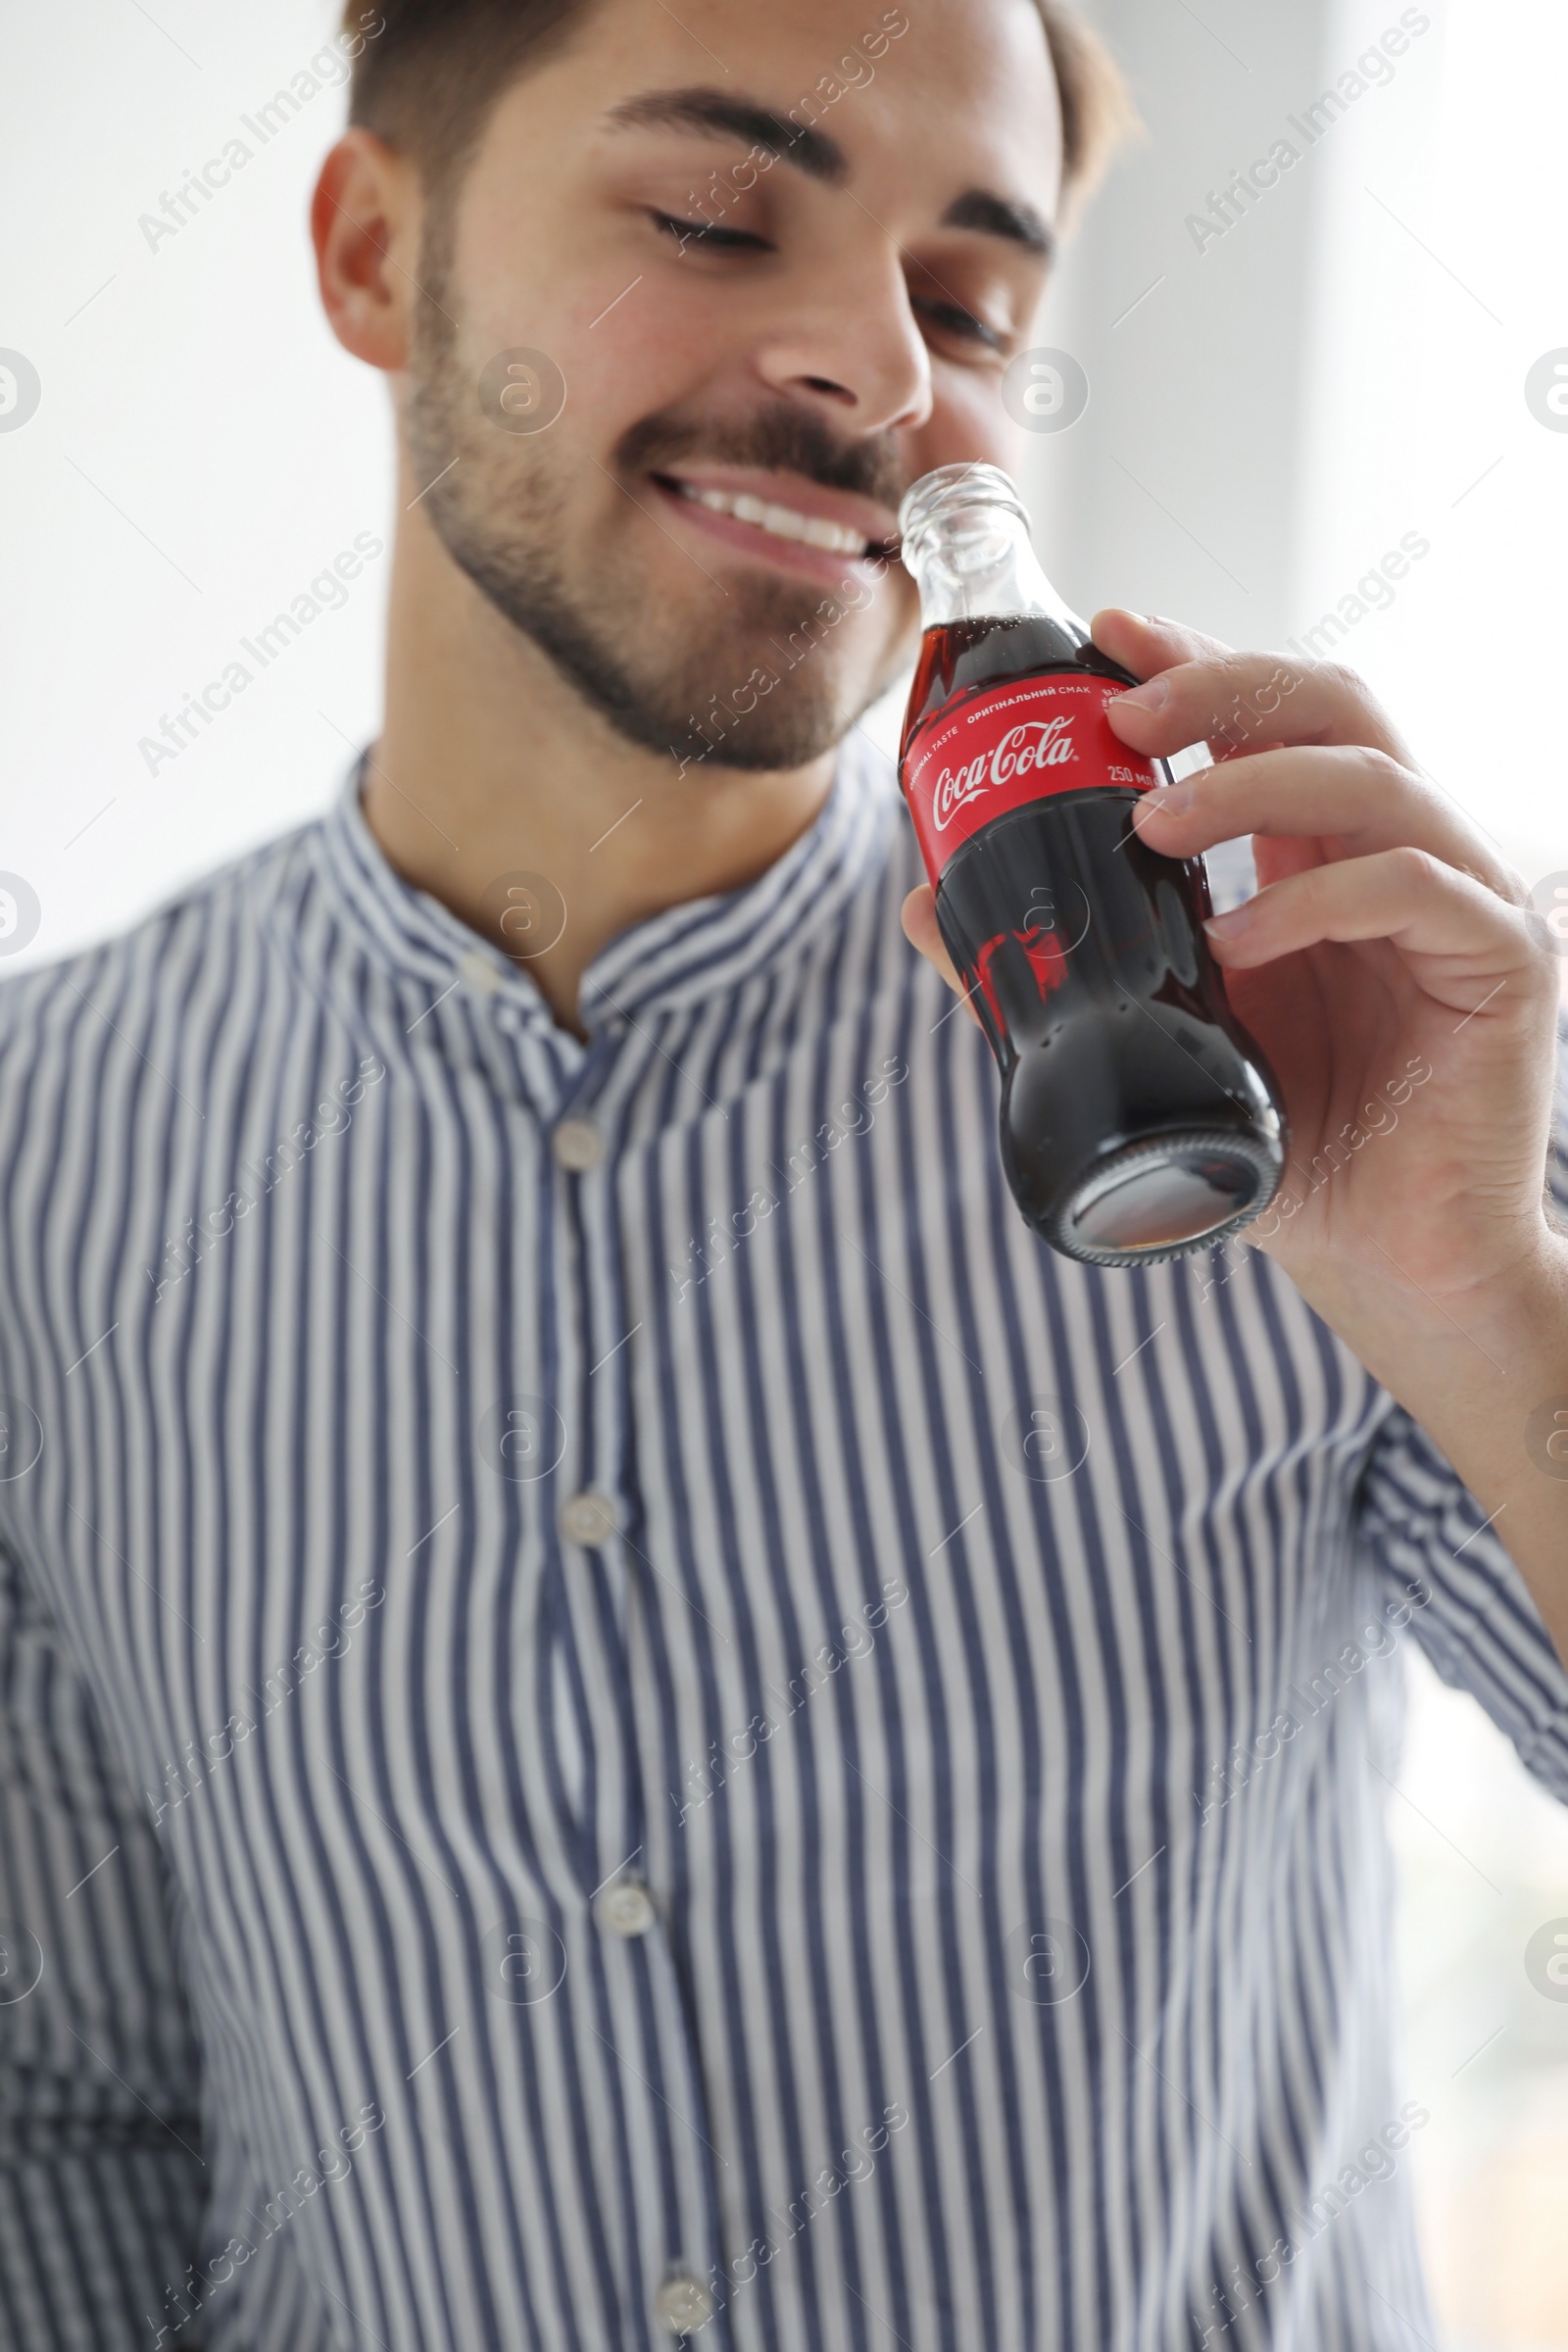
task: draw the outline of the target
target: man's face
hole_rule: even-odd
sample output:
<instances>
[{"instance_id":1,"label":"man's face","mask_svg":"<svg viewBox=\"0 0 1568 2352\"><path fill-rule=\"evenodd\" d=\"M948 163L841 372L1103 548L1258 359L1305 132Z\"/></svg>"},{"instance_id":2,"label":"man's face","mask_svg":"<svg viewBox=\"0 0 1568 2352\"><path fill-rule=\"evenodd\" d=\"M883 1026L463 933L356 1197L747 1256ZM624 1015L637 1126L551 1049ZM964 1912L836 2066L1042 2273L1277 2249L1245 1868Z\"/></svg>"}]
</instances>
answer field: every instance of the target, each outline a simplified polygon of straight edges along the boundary
<instances>
[{"instance_id":1,"label":"man's face","mask_svg":"<svg viewBox=\"0 0 1568 2352\"><path fill-rule=\"evenodd\" d=\"M789 0L788 7L684 0L678 19L656 0L600 0L563 54L519 78L499 103L453 207L427 220L406 411L412 466L445 547L503 613L544 648L626 738L680 760L758 769L795 767L826 752L898 673L918 617L912 582L885 554L903 491L931 466L964 459L1014 465L1019 439L1000 401L1002 370L1027 340L1044 282L1060 171L1060 108L1034 0L922 0L909 12L872 0ZM553 422L556 377L505 370L514 352L545 353L565 388Z\"/></svg>"}]
</instances>

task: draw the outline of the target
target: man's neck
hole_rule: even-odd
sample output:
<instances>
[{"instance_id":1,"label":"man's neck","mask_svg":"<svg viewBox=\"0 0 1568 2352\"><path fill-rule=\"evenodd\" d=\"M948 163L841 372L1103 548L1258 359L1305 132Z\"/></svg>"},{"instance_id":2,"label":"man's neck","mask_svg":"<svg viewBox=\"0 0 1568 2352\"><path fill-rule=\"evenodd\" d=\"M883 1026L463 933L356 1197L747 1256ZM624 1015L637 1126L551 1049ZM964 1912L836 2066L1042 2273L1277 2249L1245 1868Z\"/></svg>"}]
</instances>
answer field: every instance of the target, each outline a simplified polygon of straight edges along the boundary
<instances>
[{"instance_id":1,"label":"man's neck","mask_svg":"<svg viewBox=\"0 0 1568 2352\"><path fill-rule=\"evenodd\" d=\"M816 818L831 787L833 756L792 772L745 773L706 761L679 774L676 761L628 744L568 685L551 662L508 623L453 564L428 530L413 527L400 535L390 608L385 724L367 769L362 806L372 833L394 868L494 943L498 935L483 911L486 894L500 877L525 872L547 879L566 916L557 942L523 961L561 1025L582 1037L577 996L583 971L612 937L666 907L743 886L762 874Z\"/></svg>"}]
</instances>

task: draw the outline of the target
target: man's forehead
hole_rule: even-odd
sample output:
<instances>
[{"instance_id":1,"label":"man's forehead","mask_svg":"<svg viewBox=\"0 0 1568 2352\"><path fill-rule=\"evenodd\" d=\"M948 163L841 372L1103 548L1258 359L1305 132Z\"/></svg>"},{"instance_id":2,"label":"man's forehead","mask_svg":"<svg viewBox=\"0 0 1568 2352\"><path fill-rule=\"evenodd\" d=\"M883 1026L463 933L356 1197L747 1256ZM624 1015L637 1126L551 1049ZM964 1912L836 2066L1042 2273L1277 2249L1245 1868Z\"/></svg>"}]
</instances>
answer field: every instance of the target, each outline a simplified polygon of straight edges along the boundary
<instances>
[{"instance_id":1,"label":"man's forehead","mask_svg":"<svg viewBox=\"0 0 1568 2352\"><path fill-rule=\"evenodd\" d=\"M979 206L950 224L985 228L1048 252L1061 170L1060 100L1037 0L917 0L913 8L880 5L878 0L790 0L787 6L758 5L758 0L685 0L677 18L659 0L600 0L583 44L606 65L602 128L676 123L675 96L689 97L688 129L705 111L713 133L765 148L829 184L849 184L876 142L892 145L944 194L989 195L1017 208L1017 219L981 218ZM778 122L787 122L791 144L778 141Z\"/></svg>"}]
</instances>

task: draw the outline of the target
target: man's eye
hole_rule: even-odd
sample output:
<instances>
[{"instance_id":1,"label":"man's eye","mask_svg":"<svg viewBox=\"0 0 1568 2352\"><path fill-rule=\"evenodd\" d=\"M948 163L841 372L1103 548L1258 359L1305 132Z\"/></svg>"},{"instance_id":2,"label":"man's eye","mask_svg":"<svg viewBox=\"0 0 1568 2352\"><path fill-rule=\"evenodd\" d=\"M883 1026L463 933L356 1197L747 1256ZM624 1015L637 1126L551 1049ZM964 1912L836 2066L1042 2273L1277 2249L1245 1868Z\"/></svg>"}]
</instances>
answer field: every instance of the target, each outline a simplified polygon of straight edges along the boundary
<instances>
[{"instance_id":1,"label":"man's eye","mask_svg":"<svg viewBox=\"0 0 1568 2352\"><path fill-rule=\"evenodd\" d=\"M939 302L928 298L915 298L912 307L944 331L999 352L1004 348L1004 336L958 305Z\"/></svg>"},{"instance_id":2,"label":"man's eye","mask_svg":"<svg viewBox=\"0 0 1568 2352\"><path fill-rule=\"evenodd\" d=\"M766 240L753 233L730 229L701 220L674 217L651 207L650 216L658 226L683 245L690 244L711 251L771 251Z\"/></svg>"}]
</instances>

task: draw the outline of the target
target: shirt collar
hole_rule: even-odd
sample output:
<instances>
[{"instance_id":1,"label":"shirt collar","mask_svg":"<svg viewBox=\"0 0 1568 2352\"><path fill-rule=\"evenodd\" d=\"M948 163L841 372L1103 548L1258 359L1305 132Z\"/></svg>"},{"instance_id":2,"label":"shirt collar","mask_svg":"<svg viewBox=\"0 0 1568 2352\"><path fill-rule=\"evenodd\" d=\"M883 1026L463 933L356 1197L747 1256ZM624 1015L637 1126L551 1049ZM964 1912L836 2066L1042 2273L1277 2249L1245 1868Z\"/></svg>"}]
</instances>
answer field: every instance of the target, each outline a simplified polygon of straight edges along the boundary
<instances>
[{"instance_id":1,"label":"shirt collar","mask_svg":"<svg viewBox=\"0 0 1568 2352\"><path fill-rule=\"evenodd\" d=\"M590 1032L613 1015L674 1009L738 987L756 972L799 954L882 870L902 802L891 760L857 727L842 744L827 799L809 826L760 877L736 890L683 902L630 926L611 939L584 970L580 991L581 1018ZM318 831L319 868L331 898L376 965L428 987L433 1001L474 971L476 957L491 967L495 999L518 1005L526 1017L554 1029L554 1016L526 967L513 963L436 899L399 876L370 831L360 800L368 753L360 757Z\"/></svg>"}]
</instances>

